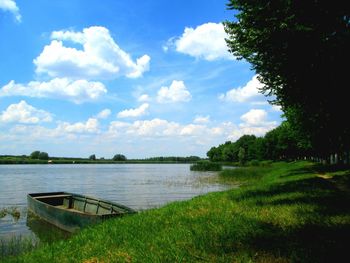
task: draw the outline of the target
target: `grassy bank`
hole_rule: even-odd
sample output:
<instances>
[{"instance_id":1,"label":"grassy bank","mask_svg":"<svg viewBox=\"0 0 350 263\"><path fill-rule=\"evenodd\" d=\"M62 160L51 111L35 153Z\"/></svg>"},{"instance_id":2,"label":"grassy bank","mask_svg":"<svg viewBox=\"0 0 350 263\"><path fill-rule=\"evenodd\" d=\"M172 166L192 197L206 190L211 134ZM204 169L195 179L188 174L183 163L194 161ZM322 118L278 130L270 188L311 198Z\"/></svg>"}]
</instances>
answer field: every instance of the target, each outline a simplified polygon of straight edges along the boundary
<instances>
[{"instance_id":1,"label":"grassy bank","mask_svg":"<svg viewBox=\"0 0 350 263\"><path fill-rule=\"evenodd\" d=\"M162 208L147 211L120 219L113 219L89 229L85 229L67 241L63 241L42 247L28 254L9 259L5 262L341 262L340 258L346 258L350 242L350 196L349 191L350 171L344 169L332 170L304 162L296 163L277 163L267 167L234 169L222 174L226 179L241 182L241 188L224 192L211 193L188 201L172 203Z\"/></svg>"}]
</instances>

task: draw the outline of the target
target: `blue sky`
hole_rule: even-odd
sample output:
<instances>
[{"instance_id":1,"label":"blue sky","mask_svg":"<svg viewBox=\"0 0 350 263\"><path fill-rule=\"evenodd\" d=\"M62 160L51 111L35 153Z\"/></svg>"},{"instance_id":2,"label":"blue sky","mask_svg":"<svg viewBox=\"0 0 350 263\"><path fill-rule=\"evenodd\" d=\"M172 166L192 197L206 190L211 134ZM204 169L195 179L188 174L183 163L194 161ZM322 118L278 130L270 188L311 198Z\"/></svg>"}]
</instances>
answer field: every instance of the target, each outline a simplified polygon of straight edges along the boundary
<instances>
[{"instance_id":1,"label":"blue sky","mask_svg":"<svg viewBox=\"0 0 350 263\"><path fill-rule=\"evenodd\" d=\"M143 158L155 156L185 156L194 155L205 157L207 151L212 147L229 140L235 141L244 134L263 135L280 124L282 111L268 104L267 98L258 93L257 87L261 86L249 64L243 60L236 60L227 50L222 22L234 19L234 12L226 9L226 1L216 0L201 1L197 0L175 1L147 0L142 1L130 0L115 1L111 0L50 0L0 0L0 154L29 154L35 150L46 151L51 156L87 157L94 153L98 157L110 158L119 152L130 158Z\"/></svg>"}]
</instances>

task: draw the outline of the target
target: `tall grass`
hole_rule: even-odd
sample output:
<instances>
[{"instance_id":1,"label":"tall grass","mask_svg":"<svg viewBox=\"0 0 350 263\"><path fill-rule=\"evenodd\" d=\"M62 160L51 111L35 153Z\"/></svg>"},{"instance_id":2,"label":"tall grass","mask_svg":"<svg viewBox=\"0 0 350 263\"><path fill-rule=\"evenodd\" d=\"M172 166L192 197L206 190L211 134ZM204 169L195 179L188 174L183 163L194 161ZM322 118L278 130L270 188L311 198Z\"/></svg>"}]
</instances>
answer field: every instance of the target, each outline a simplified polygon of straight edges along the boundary
<instances>
[{"instance_id":1,"label":"tall grass","mask_svg":"<svg viewBox=\"0 0 350 263\"><path fill-rule=\"evenodd\" d=\"M229 177L246 182L239 189L207 194L188 201L176 202L159 209L150 210L134 215L108 221L82 231L67 241L44 246L28 254L8 259L4 262L340 262L347 258L350 241L350 197L348 185L350 174L350 170L334 171L325 171L329 179L318 178L319 171L314 165L304 162L296 163L277 163L263 169L243 168L243 170L231 170Z\"/></svg>"},{"instance_id":2,"label":"tall grass","mask_svg":"<svg viewBox=\"0 0 350 263\"><path fill-rule=\"evenodd\" d=\"M17 256L24 253L31 251L39 246L39 241L36 239L32 237L26 236L10 236L10 237L3 238L5 237L0 238L0 261L11 256Z\"/></svg>"}]
</instances>

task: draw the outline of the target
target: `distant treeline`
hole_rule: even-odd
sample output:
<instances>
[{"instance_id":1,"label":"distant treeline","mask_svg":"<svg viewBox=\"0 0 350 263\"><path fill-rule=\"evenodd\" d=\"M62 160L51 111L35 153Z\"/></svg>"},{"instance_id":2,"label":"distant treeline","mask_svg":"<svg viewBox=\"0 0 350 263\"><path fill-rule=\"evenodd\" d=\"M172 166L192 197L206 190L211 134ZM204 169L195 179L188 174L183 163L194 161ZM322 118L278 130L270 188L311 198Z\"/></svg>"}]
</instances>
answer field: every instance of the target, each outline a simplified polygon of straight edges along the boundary
<instances>
[{"instance_id":1,"label":"distant treeline","mask_svg":"<svg viewBox=\"0 0 350 263\"><path fill-rule=\"evenodd\" d=\"M173 156L169 157L154 157L143 159L144 161L159 162L179 162L183 163L196 162L200 160L201 160L201 158L197 156L182 157L178 157Z\"/></svg>"},{"instance_id":2,"label":"distant treeline","mask_svg":"<svg viewBox=\"0 0 350 263\"><path fill-rule=\"evenodd\" d=\"M65 157L48 157L45 159L33 158L32 154L28 156L26 155L15 156L17 155L0 155L0 164L45 164L49 163L56 164L71 164L73 163L78 164L99 163L97 164L120 163L192 163L201 160L201 158L197 156L181 157L171 156L173 157L154 157L142 159L128 159L123 155L119 154L115 155L112 159L106 159L103 157L97 159L94 154L87 158Z\"/></svg>"},{"instance_id":3,"label":"distant treeline","mask_svg":"<svg viewBox=\"0 0 350 263\"><path fill-rule=\"evenodd\" d=\"M290 160L307 159L335 164L338 163L349 164L349 153L345 152L341 154L324 155L311 146L310 141L305 138L299 137L295 131L287 121L285 121L278 127L270 131L263 137L257 137L253 135L244 135L234 142L228 141L216 147L212 147L207 153L207 155L211 161L222 162L238 162L243 163L254 160Z\"/></svg>"}]
</instances>

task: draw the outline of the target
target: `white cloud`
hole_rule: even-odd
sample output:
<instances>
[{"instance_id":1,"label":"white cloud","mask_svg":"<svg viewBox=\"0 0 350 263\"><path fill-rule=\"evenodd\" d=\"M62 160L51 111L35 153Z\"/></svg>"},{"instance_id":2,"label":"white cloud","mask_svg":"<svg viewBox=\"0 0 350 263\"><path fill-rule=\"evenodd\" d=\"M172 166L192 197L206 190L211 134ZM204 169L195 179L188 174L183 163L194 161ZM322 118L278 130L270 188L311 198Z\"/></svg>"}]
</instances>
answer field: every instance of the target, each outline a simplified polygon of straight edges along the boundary
<instances>
[{"instance_id":1,"label":"white cloud","mask_svg":"<svg viewBox=\"0 0 350 263\"><path fill-rule=\"evenodd\" d=\"M56 129L59 131L67 133L98 133L99 131L99 123L97 119L95 118L90 118L85 122L79 122L71 124L67 122L60 123Z\"/></svg>"},{"instance_id":2,"label":"white cloud","mask_svg":"<svg viewBox=\"0 0 350 263\"><path fill-rule=\"evenodd\" d=\"M139 96L137 100L140 102L145 102L150 101L150 96L147 94L143 94Z\"/></svg>"},{"instance_id":3,"label":"white cloud","mask_svg":"<svg viewBox=\"0 0 350 263\"><path fill-rule=\"evenodd\" d=\"M250 111L246 113L241 116L241 120L250 125L260 125L266 122L267 117L267 113L265 110L257 109L251 109Z\"/></svg>"},{"instance_id":4,"label":"white cloud","mask_svg":"<svg viewBox=\"0 0 350 263\"><path fill-rule=\"evenodd\" d=\"M196 117L193 122L196 123L202 123L204 124L209 122L210 120L210 116L208 115L206 116L196 116Z\"/></svg>"},{"instance_id":5,"label":"white cloud","mask_svg":"<svg viewBox=\"0 0 350 263\"><path fill-rule=\"evenodd\" d=\"M185 85L183 81L181 81L173 80L170 86L170 87L163 86L158 92L157 97L157 101L160 103L167 103L182 102L186 102L190 101L192 97L189 91L187 90Z\"/></svg>"},{"instance_id":6,"label":"white cloud","mask_svg":"<svg viewBox=\"0 0 350 263\"><path fill-rule=\"evenodd\" d=\"M282 107L279 105L272 105L272 110L278 112L282 112Z\"/></svg>"},{"instance_id":7,"label":"white cloud","mask_svg":"<svg viewBox=\"0 0 350 263\"><path fill-rule=\"evenodd\" d=\"M104 85L100 82L95 82L84 80L77 80L73 81L66 78L55 78L55 79L45 82L32 81L27 84L17 84L12 80L6 85L0 89L0 97L7 96L23 96L45 98L56 98L68 100L78 104L88 101L94 101L98 99L102 96L108 92Z\"/></svg>"},{"instance_id":8,"label":"white cloud","mask_svg":"<svg viewBox=\"0 0 350 263\"><path fill-rule=\"evenodd\" d=\"M237 127L230 123L223 123L216 127L210 127L206 125L200 125L191 123L189 124L182 124L175 122L169 121L162 119L156 118L151 120L140 120L132 122L125 122L115 121L111 122L108 132L109 136L123 136L125 137L130 136L132 137L136 135L139 137L145 137L151 139L155 139L161 137L172 139L181 138L196 138L200 140L210 140L214 138L229 136L230 132Z\"/></svg>"},{"instance_id":9,"label":"white cloud","mask_svg":"<svg viewBox=\"0 0 350 263\"><path fill-rule=\"evenodd\" d=\"M134 62L129 54L121 49L111 36L107 28L99 26L93 26L86 28L81 32L67 31L54 31L51 35L52 41L49 45L45 46L42 52L34 61L37 73L46 73L50 76L55 77L62 77L94 79L114 79L120 76L125 76L131 78L141 77L143 73L149 70L150 56L144 55ZM63 41L70 41L76 44L82 45L82 49L65 46Z\"/></svg>"},{"instance_id":10,"label":"white cloud","mask_svg":"<svg viewBox=\"0 0 350 263\"><path fill-rule=\"evenodd\" d=\"M136 121L132 123L122 122L111 122L109 129L109 132L111 135L116 134L125 134L129 135L148 136L155 137L164 136L168 136L177 135L180 125L174 122L168 122L168 121L156 118L156 119L140 121Z\"/></svg>"},{"instance_id":11,"label":"white cloud","mask_svg":"<svg viewBox=\"0 0 350 263\"><path fill-rule=\"evenodd\" d=\"M21 22L21 16L19 12L19 9L14 0L0 0L0 9L11 12L15 17L18 22Z\"/></svg>"},{"instance_id":12,"label":"white cloud","mask_svg":"<svg viewBox=\"0 0 350 263\"><path fill-rule=\"evenodd\" d=\"M144 103L139 107L134 109L130 109L124 110L118 113L117 116L119 118L137 117L143 116L143 115L147 114L147 109L149 108L149 104L148 103Z\"/></svg>"},{"instance_id":13,"label":"white cloud","mask_svg":"<svg viewBox=\"0 0 350 263\"><path fill-rule=\"evenodd\" d=\"M228 48L225 39L227 35L224 29L224 26L220 23L206 23L194 28L186 27L181 37L177 38L171 38L168 42L168 46L175 46L176 51L192 56L196 58L201 58L206 60L211 61L219 59L234 59L234 56L228 52ZM168 47L163 47L163 50L168 50Z\"/></svg>"},{"instance_id":14,"label":"white cloud","mask_svg":"<svg viewBox=\"0 0 350 263\"><path fill-rule=\"evenodd\" d=\"M0 116L0 122L15 122L19 123L32 124L42 122L51 122L52 120L52 115L49 113L43 110L37 109L34 107L28 104L23 100L16 104L11 104L5 111L4 110Z\"/></svg>"},{"instance_id":15,"label":"white cloud","mask_svg":"<svg viewBox=\"0 0 350 263\"><path fill-rule=\"evenodd\" d=\"M105 109L103 110L96 115L96 118L99 119L105 119L109 117L111 113L111 110L109 109Z\"/></svg>"},{"instance_id":16,"label":"white cloud","mask_svg":"<svg viewBox=\"0 0 350 263\"><path fill-rule=\"evenodd\" d=\"M37 144L36 148L40 149L42 145L52 146L52 150L48 149L48 152L55 152L59 151L61 155L73 155L80 154L85 157L89 153L94 152L102 156L114 156L116 148L123 149L123 153L132 158L142 158L160 155L183 155L183 154L204 156L210 147L214 146L229 140L235 141L245 134L254 134L258 136L264 135L268 131L275 127L277 123L268 121L266 113L254 110L246 114L242 115L242 123L238 125L231 122L201 124L191 123L185 124L157 118L147 120L127 121L112 121L106 130L99 128L98 118L91 118L86 121L73 123L63 122L59 122L57 128L49 128L38 125L29 124L16 125L9 128L4 124L0 130L0 143L4 149L11 149L11 145L20 145L22 151L29 152ZM70 147L73 143L80 147ZM115 148L110 146L115 144Z\"/></svg>"},{"instance_id":17,"label":"white cloud","mask_svg":"<svg viewBox=\"0 0 350 263\"><path fill-rule=\"evenodd\" d=\"M251 109L250 111L246 113L241 116L241 120L244 122L239 125L239 127L242 131L242 135L245 134L253 134L258 136L262 136L263 135L267 132L277 127L277 122L275 121L268 121L267 118L267 113L265 110L257 109Z\"/></svg>"},{"instance_id":18,"label":"white cloud","mask_svg":"<svg viewBox=\"0 0 350 263\"><path fill-rule=\"evenodd\" d=\"M208 129L206 126L202 125L192 124L188 124L181 129L180 134L180 135L193 136L204 136L208 135Z\"/></svg>"},{"instance_id":19,"label":"white cloud","mask_svg":"<svg viewBox=\"0 0 350 263\"><path fill-rule=\"evenodd\" d=\"M264 99L264 94L263 96L260 92L259 94L259 89L263 87L263 85L258 79L256 74L245 86L236 88L230 90L225 94L221 94L219 95L219 99L227 101L236 102L245 102L253 100L260 100Z\"/></svg>"}]
</instances>

